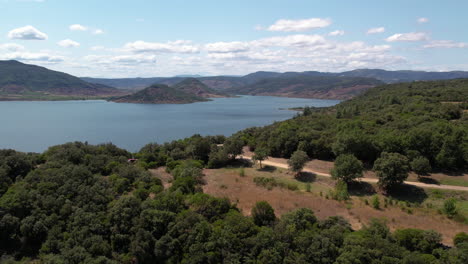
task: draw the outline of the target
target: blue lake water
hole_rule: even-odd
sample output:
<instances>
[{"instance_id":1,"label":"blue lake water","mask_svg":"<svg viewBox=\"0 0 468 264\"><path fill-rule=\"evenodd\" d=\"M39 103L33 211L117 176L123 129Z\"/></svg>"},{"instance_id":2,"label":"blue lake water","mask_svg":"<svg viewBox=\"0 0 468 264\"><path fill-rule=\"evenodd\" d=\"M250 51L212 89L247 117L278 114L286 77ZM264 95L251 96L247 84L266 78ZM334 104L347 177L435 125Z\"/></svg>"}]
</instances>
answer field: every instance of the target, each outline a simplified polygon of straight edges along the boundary
<instances>
[{"instance_id":1,"label":"blue lake water","mask_svg":"<svg viewBox=\"0 0 468 264\"><path fill-rule=\"evenodd\" d=\"M94 144L111 142L130 151L136 151L146 144L152 142L162 143L191 136L192 134L213 135L222 134L228 136L238 131L249 127L266 125L293 117L297 112L279 109L284 108L308 106L322 107L338 104L337 100L302 99L264 96L243 96L239 98L217 98L212 101L181 105L175 104L136 104L116 103L98 100L94 101L58 101L36 102L0 102L0 148L12 148L20 151L35 152L42 152L50 146L73 141L85 141Z\"/></svg>"}]
</instances>

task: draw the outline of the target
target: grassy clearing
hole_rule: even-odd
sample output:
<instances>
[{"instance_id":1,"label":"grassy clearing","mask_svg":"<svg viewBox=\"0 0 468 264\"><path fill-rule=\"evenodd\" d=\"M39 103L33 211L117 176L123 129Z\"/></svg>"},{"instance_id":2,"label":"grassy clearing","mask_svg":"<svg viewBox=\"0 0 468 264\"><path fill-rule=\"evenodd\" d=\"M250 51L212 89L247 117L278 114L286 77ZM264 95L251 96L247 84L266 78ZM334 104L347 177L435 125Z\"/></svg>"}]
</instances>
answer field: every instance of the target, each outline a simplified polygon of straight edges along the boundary
<instances>
[{"instance_id":1,"label":"grassy clearing","mask_svg":"<svg viewBox=\"0 0 468 264\"><path fill-rule=\"evenodd\" d=\"M448 185L461 186L468 187L468 181L464 180L465 179L448 178L443 178L445 179L441 179L439 182L444 185Z\"/></svg>"}]
</instances>

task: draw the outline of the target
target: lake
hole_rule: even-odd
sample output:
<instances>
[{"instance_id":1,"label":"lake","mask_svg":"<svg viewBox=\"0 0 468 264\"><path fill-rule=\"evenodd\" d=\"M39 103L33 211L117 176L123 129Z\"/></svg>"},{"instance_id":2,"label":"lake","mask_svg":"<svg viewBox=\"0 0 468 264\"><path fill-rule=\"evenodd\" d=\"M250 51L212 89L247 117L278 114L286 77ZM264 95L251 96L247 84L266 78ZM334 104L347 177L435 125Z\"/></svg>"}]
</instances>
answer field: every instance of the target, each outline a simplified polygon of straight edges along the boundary
<instances>
[{"instance_id":1,"label":"lake","mask_svg":"<svg viewBox=\"0 0 468 264\"><path fill-rule=\"evenodd\" d=\"M285 108L309 106L322 107L338 104L338 100L305 99L264 96L243 96L238 98L217 98L212 101L189 104L137 104L115 103L101 100L85 101L22 101L0 102L0 149L9 148L29 152L41 152L51 146L73 141L85 141L94 144L111 142L118 146L133 152L138 150L147 143L153 142L162 143L177 139L188 137L194 134L209 135L216 135L220 134L228 136L238 131L249 127L266 125L293 117L297 112L280 108Z\"/></svg>"}]
</instances>

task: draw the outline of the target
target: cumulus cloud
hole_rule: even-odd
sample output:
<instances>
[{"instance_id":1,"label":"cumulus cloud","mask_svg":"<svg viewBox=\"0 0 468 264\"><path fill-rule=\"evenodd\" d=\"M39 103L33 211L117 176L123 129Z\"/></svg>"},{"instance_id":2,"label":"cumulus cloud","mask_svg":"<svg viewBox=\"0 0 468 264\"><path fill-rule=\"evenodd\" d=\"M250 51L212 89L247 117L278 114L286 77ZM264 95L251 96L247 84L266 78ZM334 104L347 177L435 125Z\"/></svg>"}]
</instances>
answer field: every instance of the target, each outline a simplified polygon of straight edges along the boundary
<instances>
[{"instance_id":1,"label":"cumulus cloud","mask_svg":"<svg viewBox=\"0 0 468 264\"><path fill-rule=\"evenodd\" d=\"M128 65L136 64L149 63L155 63L156 61L156 55L138 54L136 55L124 55L112 56L94 55L90 55L85 57L85 60L95 63L102 64L113 64L118 63Z\"/></svg>"},{"instance_id":2,"label":"cumulus cloud","mask_svg":"<svg viewBox=\"0 0 468 264\"><path fill-rule=\"evenodd\" d=\"M29 52L11 52L13 53L0 54L0 59L5 60L14 60L25 61L46 62L51 62L55 63L64 61L64 57L61 56L57 56L42 52L37 53Z\"/></svg>"},{"instance_id":3,"label":"cumulus cloud","mask_svg":"<svg viewBox=\"0 0 468 264\"><path fill-rule=\"evenodd\" d=\"M385 28L383 27L377 27L375 28L370 28L367 32L367 34L376 34L383 33L385 32Z\"/></svg>"},{"instance_id":4,"label":"cumulus cloud","mask_svg":"<svg viewBox=\"0 0 468 264\"><path fill-rule=\"evenodd\" d=\"M425 48L468 48L468 43L462 42L457 42L449 40L434 40L436 41L431 41L431 42L423 46Z\"/></svg>"},{"instance_id":5,"label":"cumulus cloud","mask_svg":"<svg viewBox=\"0 0 468 264\"><path fill-rule=\"evenodd\" d=\"M272 25L268 27L269 32L270 31L295 32L313 30L311 29L323 28L328 26L332 23L330 19L315 18L309 18L311 19L292 20L282 19L277 21Z\"/></svg>"},{"instance_id":6,"label":"cumulus cloud","mask_svg":"<svg viewBox=\"0 0 468 264\"><path fill-rule=\"evenodd\" d=\"M11 30L8 34L8 38L12 39L29 40L45 40L49 37L44 33L35 28L35 27L29 25L27 26L18 28Z\"/></svg>"},{"instance_id":7,"label":"cumulus cloud","mask_svg":"<svg viewBox=\"0 0 468 264\"><path fill-rule=\"evenodd\" d=\"M5 51L15 52L24 50L24 46L18 44L12 43L6 43L4 44L0 44L0 50Z\"/></svg>"},{"instance_id":8,"label":"cumulus cloud","mask_svg":"<svg viewBox=\"0 0 468 264\"><path fill-rule=\"evenodd\" d=\"M420 17L422 18L418 18L417 21L420 25L421 24L429 22L429 19L424 17Z\"/></svg>"},{"instance_id":9,"label":"cumulus cloud","mask_svg":"<svg viewBox=\"0 0 468 264\"><path fill-rule=\"evenodd\" d=\"M401 33L395 34L391 36L386 39L387 42L412 42L425 41L429 40L429 38L427 34L423 32L412 32L408 33Z\"/></svg>"},{"instance_id":10,"label":"cumulus cloud","mask_svg":"<svg viewBox=\"0 0 468 264\"><path fill-rule=\"evenodd\" d=\"M222 42L210 43L205 45L205 50L212 53L222 53L237 52L241 52L246 51L249 49L249 45L247 43L243 42L236 41L234 42Z\"/></svg>"},{"instance_id":11,"label":"cumulus cloud","mask_svg":"<svg viewBox=\"0 0 468 264\"><path fill-rule=\"evenodd\" d=\"M325 37L318 35L311 35L295 34L297 35L280 36L261 39L255 41L249 42L255 46L268 46L289 47L300 47L320 45L326 43Z\"/></svg>"},{"instance_id":12,"label":"cumulus cloud","mask_svg":"<svg viewBox=\"0 0 468 264\"><path fill-rule=\"evenodd\" d=\"M74 25L70 25L69 28L72 31L87 31L88 29L87 27L79 24L72 24Z\"/></svg>"},{"instance_id":13,"label":"cumulus cloud","mask_svg":"<svg viewBox=\"0 0 468 264\"><path fill-rule=\"evenodd\" d=\"M345 34L346 33L342 30L335 30L337 31L333 31L327 34L330 36L341 36Z\"/></svg>"},{"instance_id":14,"label":"cumulus cloud","mask_svg":"<svg viewBox=\"0 0 468 264\"><path fill-rule=\"evenodd\" d=\"M200 49L196 46L192 45L190 41L180 40L176 41L163 43L152 42L138 41L132 42L125 44L124 48L129 51L137 53L153 52L158 53L198 53Z\"/></svg>"},{"instance_id":15,"label":"cumulus cloud","mask_svg":"<svg viewBox=\"0 0 468 264\"><path fill-rule=\"evenodd\" d=\"M70 39L65 39L60 41L57 44L62 47L70 48L73 47L77 47L81 45L77 42Z\"/></svg>"}]
</instances>

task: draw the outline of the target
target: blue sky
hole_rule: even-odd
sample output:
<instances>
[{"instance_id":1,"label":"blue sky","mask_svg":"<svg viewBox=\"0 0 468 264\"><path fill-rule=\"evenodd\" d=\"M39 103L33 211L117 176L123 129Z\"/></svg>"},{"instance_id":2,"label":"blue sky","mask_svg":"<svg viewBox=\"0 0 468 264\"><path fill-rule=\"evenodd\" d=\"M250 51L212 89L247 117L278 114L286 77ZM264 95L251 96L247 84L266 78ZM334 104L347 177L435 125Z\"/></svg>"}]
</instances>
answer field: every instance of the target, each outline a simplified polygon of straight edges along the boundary
<instances>
[{"instance_id":1,"label":"blue sky","mask_svg":"<svg viewBox=\"0 0 468 264\"><path fill-rule=\"evenodd\" d=\"M306 71L311 70L336 72L361 68L403 69L444 71L451 70L468 70L468 37L466 33L468 1L458 0L394 1L308 0L193 1L91 0L72 1L66 0L0 0L0 59L16 59L26 63L37 64L79 76L108 77L130 77L169 76L181 74L196 74L209 75L220 74L239 75L261 70L276 71Z\"/></svg>"}]
</instances>

